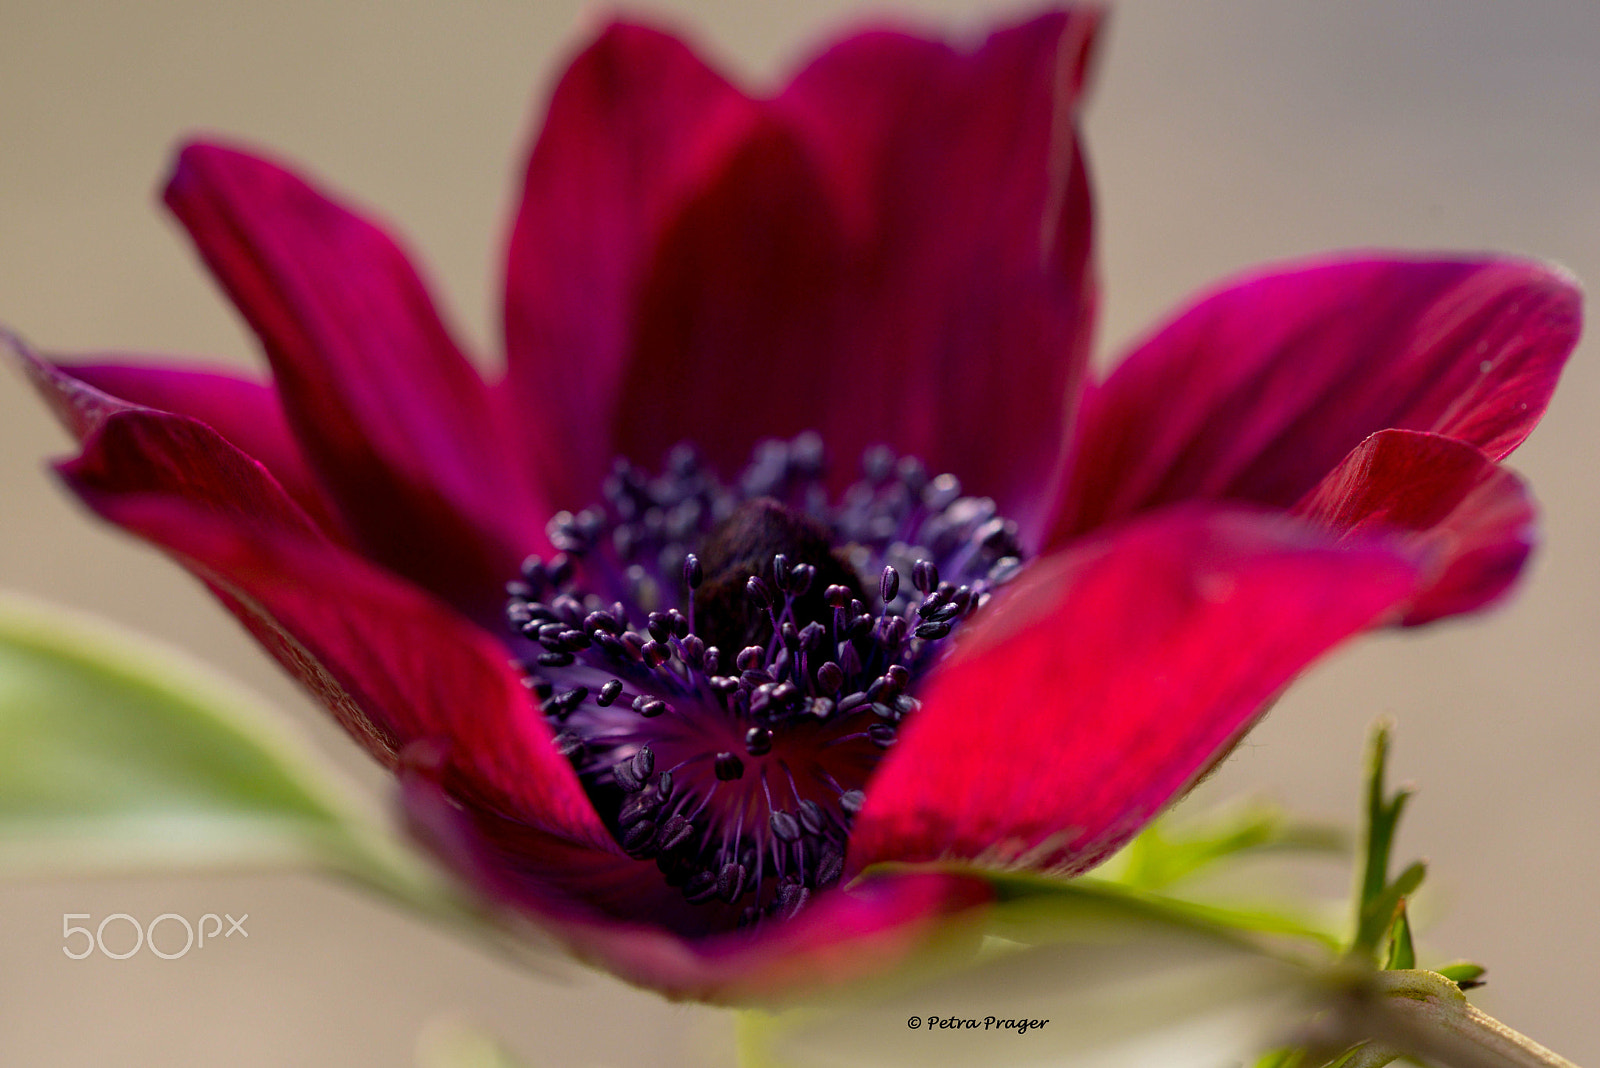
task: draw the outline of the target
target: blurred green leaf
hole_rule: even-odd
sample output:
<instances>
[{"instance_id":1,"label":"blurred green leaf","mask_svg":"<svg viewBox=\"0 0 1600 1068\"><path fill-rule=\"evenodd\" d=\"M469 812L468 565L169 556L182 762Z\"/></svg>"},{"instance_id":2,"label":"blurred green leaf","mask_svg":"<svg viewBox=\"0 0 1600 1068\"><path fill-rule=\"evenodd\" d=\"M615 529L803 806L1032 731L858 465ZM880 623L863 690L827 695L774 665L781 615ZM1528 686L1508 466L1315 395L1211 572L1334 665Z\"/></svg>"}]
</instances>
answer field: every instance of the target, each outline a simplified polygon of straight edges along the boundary
<instances>
[{"instance_id":1,"label":"blurred green leaf","mask_svg":"<svg viewBox=\"0 0 1600 1068\"><path fill-rule=\"evenodd\" d=\"M1364 864L1356 906L1356 931L1350 951L1376 961L1378 949L1383 937L1394 923L1403 898L1408 897L1421 883L1426 868L1419 862L1413 864L1392 884L1388 875L1395 835L1399 821L1412 792L1404 787L1389 795L1386 784L1390 729L1386 722L1379 722L1373 729L1369 751L1365 829Z\"/></svg>"},{"instance_id":2,"label":"blurred green leaf","mask_svg":"<svg viewBox=\"0 0 1600 1068\"><path fill-rule=\"evenodd\" d=\"M1157 820L1096 874L1145 890L1162 891L1223 861L1272 852L1346 853L1350 844L1347 834L1337 827L1293 821L1277 806L1258 802L1230 806L1198 818L1169 815Z\"/></svg>"},{"instance_id":3,"label":"blurred green leaf","mask_svg":"<svg viewBox=\"0 0 1600 1068\"><path fill-rule=\"evenodd\" d=\"M1067 880L1043 875L963 869L986 879L995 890L999 903L994 921L996 933L1025 942L1048 936L1053 927L1075 928L1102 922L1157 924L1227 941L1252 940L1262 935L1286 938L1314 949L1319 960L1342 945L1338 934L1310 919L1284 912L1195 901L1088 876Z\"/></svg>"},{"instance_id":4,"label":"blurred green leaf","mask_svg":"<svg viewBox=\"0 0 1600 1068\"><path fill-rule=\"evenodd\" d=\"M1402 899L1398 915L1390 927L1389 936L1390 949L1384 968L1392 970L1408 970L1416 967L1414 946L1404 902Z\"/></svg>"},{"instance_id":5,"label":"blurred green leaf","mask_svg":"<svg viewBox=\"0 0 1600 1068\"><path fill-rule=\"evenodd\" d=\"M0 594L0 875L27 876L200 868L309 866L335 869L429 912L451 912L457 908L433 870L390 834L353 789L251 695L180 653L106 623L10 594Z\"/></svg>"},{"instance_id":6,"label":"blurred green leaf","mask_svg":"<svg viewBox=\"0 0 1600 1068\"><path fill-rule=\"evenodd\" d=\"M1436 972L1455 983L1464 990L1483 985L1482 978L1488 970L1484 965L1468 961L1456 961L1438 968Z\"/></svg>"}]
</instances>

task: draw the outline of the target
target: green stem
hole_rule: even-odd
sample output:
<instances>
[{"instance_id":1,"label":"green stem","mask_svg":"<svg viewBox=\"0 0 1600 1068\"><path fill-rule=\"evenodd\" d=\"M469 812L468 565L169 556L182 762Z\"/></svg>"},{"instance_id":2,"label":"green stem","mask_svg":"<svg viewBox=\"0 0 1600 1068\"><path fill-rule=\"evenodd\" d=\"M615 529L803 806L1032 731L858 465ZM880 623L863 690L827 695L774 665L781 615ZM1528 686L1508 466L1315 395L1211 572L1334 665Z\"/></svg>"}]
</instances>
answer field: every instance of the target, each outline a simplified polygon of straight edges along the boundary
<instances>
[{"instance_id":1,"label":"green stem","mask_svg":"<svg viewBox=\"0 0 1600 1068\"><path fill-rule=\"evenodd\" d=\"M1473 1007L1453 982L1433 972L1415 970L1372 972L1351 985L1329 1024L1346 1038L1374 1040L1431 1064L1453 1068L1578 1068L1571 1062Z\"/></svg>"}]
</instances>

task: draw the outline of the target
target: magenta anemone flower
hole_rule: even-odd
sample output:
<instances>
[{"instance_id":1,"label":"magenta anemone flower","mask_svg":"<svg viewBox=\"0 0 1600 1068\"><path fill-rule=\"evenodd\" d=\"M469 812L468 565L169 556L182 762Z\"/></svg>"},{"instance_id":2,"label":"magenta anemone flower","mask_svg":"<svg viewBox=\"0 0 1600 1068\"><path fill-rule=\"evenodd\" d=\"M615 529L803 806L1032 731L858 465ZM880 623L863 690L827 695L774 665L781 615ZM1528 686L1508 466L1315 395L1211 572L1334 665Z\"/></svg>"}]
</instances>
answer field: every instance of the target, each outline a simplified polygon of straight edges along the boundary
<instances>
[{"instance_id":1,"label":"magenta anemone flower","mask_svg":"<svg viewBox=\"0 0 1600 1068\"><path fill-rule=\"evenodd\" d=\"M1535 426L1579 330L1579 295L1561 271L1515 259L1352 256L1261 271L1215 289L1151 333L1101 382L1086 371L1094 306L1089 185L1075 130L1099 14L1071 9L1000 31L970 50L891 31L852 36L816 56L776 96L751 98L661 31L615 24L579 54L556 87L529 162L507 255L504 377L486 379L453 337L415 269L389 233L284 166L235 147L194 143L181 152L164 198L265 348L271 382L133 360L25 361L83 449L59 471L87 506L190 568L376 759L397 772L416 833L490 899L535 919L578 955L669 994L734 1001L892 966L946 921L992 899L974 867L1077 874L1109 855L1225 753L1299 670L1357 631L1475 611L1506 592L1530 552L1534 512L1522 482L1498 464Z\"/></svg>"}]
</instances>

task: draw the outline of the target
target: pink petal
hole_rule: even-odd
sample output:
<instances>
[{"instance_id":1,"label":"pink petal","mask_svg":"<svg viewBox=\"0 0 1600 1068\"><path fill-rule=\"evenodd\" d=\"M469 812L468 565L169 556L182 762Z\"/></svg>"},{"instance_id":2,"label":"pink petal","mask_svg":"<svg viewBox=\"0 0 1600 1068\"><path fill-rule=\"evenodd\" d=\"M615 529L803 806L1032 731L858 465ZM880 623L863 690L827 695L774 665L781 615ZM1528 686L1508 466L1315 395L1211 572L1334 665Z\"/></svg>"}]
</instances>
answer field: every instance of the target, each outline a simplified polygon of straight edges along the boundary
<instances>
[{"instance_id":1,"label":"pink petal","mask_svg":"<svg viewBox=\"0 0 1600 1068\"><path fill-rule=\"evenodd\" d=\"M949 929L947 920L982 908L992 901L992 892L981 879L933 872L890 872L816 895L793 919L757 929L697 937L676 933L662 924L673 908L686 909L679 891L666 887L654 864L562 843L534 829L510 830L504 821L479 811L463 812L434 787L426 774L402 773L403 799L414 830L449 864L492 899L530 914L572 953L628 981L674 997L726 1003L753 1003L825 988L890 971ZM980 928L966 926L975 938Z\"/></svg>"},{"instance_id":2,"label":"pink petal","mask_svg":"<svg viewBox=\"0 0 1600 1068\"><path fill-rule=\"evenodd\" d=\"M630 341L631 303L652 244L672 212L742 136L756 106L673 37L645 27L614 24L576 58L553 93L547 118L528 163L508 256L505 321L509 389L527 418L528 444L555 502L577 509L595 500L615 449L611 437L612 416Z\"/></svg>"},{"instance_id":3,"label":"pink petal","mask_svg":"<svg viewBox=\"0 0 1600 1068\"><path fill-rule=\"evenodd\" d=\"M851 834L850 871L878 861L959 858L995 865L1078 873L1109 855L1216 760L1296 674L1333 645L1381 620L1414 593L1418 576L1415 564L1391 549L1353 540L1337 547L1305 525L1274 515L1190 507L1152 515L1095 540L1037 560L982 615L949 661L930 680L924 703L868 786L867 802Z\"/></svg>"},{"instance_id":4,"label":"pink petal","mask_svg":"<svg viewBox=\"0 0 1600 1068\"><path fill-rule=\"evenodd\" d=\"M83 455L59 468L68 485L103 518L163 548L210 587L279 661L379 759L392 766L400 746L424 738L442 751L445 780L453 793L582 842L610 843L568 763L555 748L548 728L510 665L505 647L435 599L326 540L261 466L192 418L133 409L112 415L88 438Z\"/></svg>"},{"instance_id":5,"label":"pink petal","mask_svg":"<svg viewBox=\"0 0 1600 1068\"><path fill-rule=\"evenodd\" d=\"M516 451L501 434L496 412L480 377L450 338L422 282L404 255L383 230L334 202L294 174L272 163L225 147L199 144L184 149L165 193L166 202L189 231L203 257L263 342L290 425L320 479L367 555L457 604L484 615L494 611L501 587L528 549L542 544L542 514L514 471Z\"/></svg>"},{"instance_id":6,"label":"pink petal","mask_svg":"<svg viewBox=\"0 0 1600 1068\"><path fill-rule=\"evenodd\" d=\"M1361 260L1294 266L1248 277L1206 297L1141 343L1085 403L1074 468L1056 512L1052 543L1165 503L1194 498L1243 500L1288 507L1318 483L1347 453L1371 433L1388 428L1423 430L1461 439L1498 460L1524 439L1541 416L1580 327L1580 295L1566 273L1544 265L1508 260L1416 261Z\"/></svg>"},{"instance_id":7,"label":"pink petal","mask_svg":"<svg viewBox=\"0 0 1600 1068\"><path fill-rule=\"evenodd\" d=\"M166 367L119 363L57 364L46 362L11 338L14 353L66 426L81 442L112 413L141 407L188 416L208 425L243 452L261 463L296 503L326 532L339 531L342 526L308 468L297 443L289 432L278 398L270 386L222 372L193 367Z\"/></svg>"},{"instance_id":8,"label":"pink petal","mask_svg":"<svg viewBox=\"0 0 1600 1068\"><path fill-rule=\"evenodd\" d=\"M856 303L847 303L833 358L840 410L831 423L844 460L853 461L860 445L883 439L961 477L972 491L996 497L1011 514L1024 520L1054 462L1085 371L1094 311L1091 190L1077 132L1077 109L1086 88L1101 11L1079 6L997 32L971 54L897 33L861 34L823 53L799 75L777 104L800 123L858 247Z\"/></svg>"},{"instance_id":9,"label":"pink petal","mask_svg":"<svg viewBox=\"0 0 1600 1068\"><path fill-rule=\"evenodd\" d=\"M766 112L741 145L663 232L638 300L631 360L616 422L616 438L636 460L654 463L675 442L692 435L725 473L741 467L757 439L822 430L844 481L865 447L882 441L962 477L973 490L1024 506L1049 475L1081 373L1093 296L1089 273L1089 190L1075 135L1075 110L1096 21L1092 15L1057 15L998 33L972 54L888 32L855 37L820 56Z\"/></svg>"},{"instance_id":10,"label":"pink petal","mask_svg":"<svg viewBox=\"0 0 1600 1068\"><path fill-rule=\"evenodd\" d=\"M1293 512L1348 536L1399 534L1428 559L1428 581L1401 621L1408 626L1479 609L1503 597L1520 573L1536 541L1536 511L1526 486L1516 475L1496 465L1480 450L1451 438L1413 431L1387 430L1369 437L1295 507Z\"/></svg>"}]
</instances>

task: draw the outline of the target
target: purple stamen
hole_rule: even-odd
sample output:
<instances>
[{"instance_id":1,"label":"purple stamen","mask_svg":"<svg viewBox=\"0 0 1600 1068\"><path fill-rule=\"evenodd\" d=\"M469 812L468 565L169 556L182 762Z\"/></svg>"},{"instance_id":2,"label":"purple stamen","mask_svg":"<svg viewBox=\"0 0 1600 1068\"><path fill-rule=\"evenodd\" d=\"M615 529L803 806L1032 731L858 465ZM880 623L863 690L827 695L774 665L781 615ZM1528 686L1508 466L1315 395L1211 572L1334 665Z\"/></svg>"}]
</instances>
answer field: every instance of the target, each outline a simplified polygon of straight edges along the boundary
<instances>
[{"instance_id":1,"label":"purple stamen","mask_svg":"<svg viewBox=\"0 0 1600 1068\"><path fill-rule=\"evenodd\" d=\"M851 822L864 803L867 779L918 704L910 692L947 649L944 640L1022 565L1015 524L997 515L992 500L964 497L951 475L930 477L920 461L875 447L862 458L863 477L832 504L825 490L822 439L809 433L790 442L766 442L731 486L714 478L691 448L676 447L656 478L619 459L604 485L604 504L551 519L552 559L529 558L507 588L506 618L532 693L598 810L629 857L654 861L665 882L733 928L788 918L841 877Z\"/></svg>"}]
</instances>

